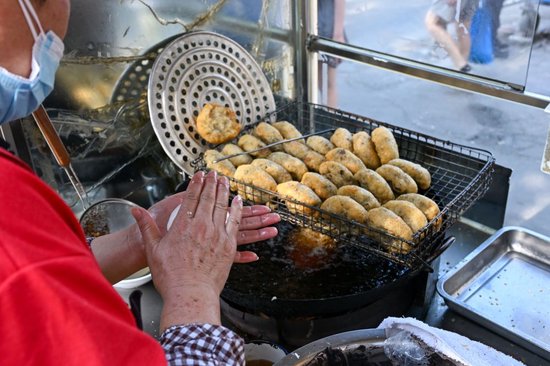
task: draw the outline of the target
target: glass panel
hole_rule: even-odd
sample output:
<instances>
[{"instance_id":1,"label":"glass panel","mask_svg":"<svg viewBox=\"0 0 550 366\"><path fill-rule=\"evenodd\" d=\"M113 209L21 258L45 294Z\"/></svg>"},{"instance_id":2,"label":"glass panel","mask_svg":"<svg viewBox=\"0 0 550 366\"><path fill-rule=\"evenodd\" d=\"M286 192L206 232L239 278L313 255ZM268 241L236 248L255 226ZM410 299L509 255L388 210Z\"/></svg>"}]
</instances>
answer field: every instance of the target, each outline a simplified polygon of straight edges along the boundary
<instances>
[{"instance_id":1,"label":"glass panel","mask_svg":"<svg viewBox=\"0 0 550 366\"><path fill-rule=\"evenodd\" d=\"M550 69L548 66L548 62L550 55L550 0L542 0L539 9L536 31L534 37L531 54L531 58L528 67L529 68L526 86L526 91L541 94L546 96L550 96Z\"/></svg>"},{"instance_id":2,"label":"glass panel","mask_svg":"<svg viewBox=\"0 0 550 366\"><path fill-rule=\"evenodd\" d=\"M290 20L288 0L192 0L188 1L166 0L149 0L114 2L105 0L92 2L81 0L72 1L72 10L68 33L65 39L66 53L56 81L56 90L50 99L50 104L79 108L86 107L97 108L109 103L116 84L125 69L135 63L151 58L151 52L166 44L176 35L195 30L211 30L230 37L245 47L264 68L273 84L280 85L274 89L282 92L280 74L292 65L291 54L287 43ZM284 93L291 93L292 82L286 82ZM147 81L146 77L137 87L145 88Z\"/></svg>"},{"instance_id":3,"label":"glass panel","mask_svg":"<svg viewBox=\"0 0 550 366\"><path fill-rule=\"evenodd\" d=\"M319 0L319 34L329 38L340 33L331 26L341 24L326 9L328 4L345 3L345 34L350 44L437 66L466 72L516 85L520 87L525 84L534 31L539 18L538 14L539 0L403 0L397 1L375 0Z\"/></svg>"},{"instance_id":4,"label":"glass panel","mask_svg":"<svg viewBox=\"0 0 550 366\"><path fill-rule=\"evenodd\" d=\"M337 68L333 93L337 96L339 109L409 129L452 142L488 150L495 156L497 164L513 169L505 221L505 225L520 225L542 233L548 233L547 218L550 214L549 196L550 180L540 170L540 164L544 149L548 125L548 114L541 110L503 100L458 90L427 81L349 61L342 61ZM528 81L528 86L548 90L550 76L547 71L544 75L532 75ZM531 63L542 69L550 55L550 50L546 44L544 54L534 54ZM323 90L326 101L326 85Z\"/></svg>"},{"instance_id":5,"label":"glass panel","mask_svg":"<svg viewBox=\"0 0 550 366\"><path fill-rule=\"evenodd\" d=\"M88 190L92 200L108 197L126 197L146 207L172 190L181 178L176 168L161 147L151 126L148 113L147 94L149 75L156 56L176 35L195 30L211 30L230 37L245 47L262 67L275 95L293 98L296 83L293 77L293 46L289 44L290 14L288 0L179 0L97 1L73 0L70 23L65 43L65 55L57 75L55 92L46 100L45 105L72 157L74 168ZM24 127L32 155L33 164L44 180L66 196L68 204L77 204L72 190L64 174L52 159L34 123L25 123ZM73 205L75 212L80 208Z\"/></svg>"}]
</instances>

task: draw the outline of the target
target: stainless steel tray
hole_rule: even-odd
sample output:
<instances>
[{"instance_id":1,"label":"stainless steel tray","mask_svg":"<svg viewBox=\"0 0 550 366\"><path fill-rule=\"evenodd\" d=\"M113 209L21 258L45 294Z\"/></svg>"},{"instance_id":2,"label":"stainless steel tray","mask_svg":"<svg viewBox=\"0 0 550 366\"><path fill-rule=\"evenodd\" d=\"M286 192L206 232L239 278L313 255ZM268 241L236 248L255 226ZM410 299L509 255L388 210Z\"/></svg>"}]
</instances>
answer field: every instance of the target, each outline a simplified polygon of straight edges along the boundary
<instances>
[{"instance_id":1,"label":"stainless steel tray","mask_svg":"<svg viewBox=\"0 0 550 366\"><path fill-rule=\"evenodd\" d=\"M543 357L550 360L550 238L541 235L523 228L515 227L504 227L498 231L438 281L437 290L450 308Z\"/></svg>"}]
</instances>

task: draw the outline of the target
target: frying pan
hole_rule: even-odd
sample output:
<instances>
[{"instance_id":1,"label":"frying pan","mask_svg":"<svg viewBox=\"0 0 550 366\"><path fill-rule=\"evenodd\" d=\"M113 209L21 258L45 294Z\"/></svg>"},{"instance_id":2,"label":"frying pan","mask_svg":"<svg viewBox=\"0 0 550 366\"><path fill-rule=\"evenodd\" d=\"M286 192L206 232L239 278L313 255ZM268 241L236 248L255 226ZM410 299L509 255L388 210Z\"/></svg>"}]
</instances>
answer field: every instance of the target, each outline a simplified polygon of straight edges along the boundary
<instances>
[{"instance_id":1,"label":"frying pan","mask_svg":"<svg viewBox=\"0 0 550 366\"><path fill-rule=\"evenodd\" d=\"M246 249L259 252L260 260L250 264L234 265L221 296L229 305L244 311L264 314L276 317L294 317L339 314L366 306L382 300L386 297L395 297L396 293L402 294L404 299L412 299L421 282L426 282L427 270L424 266L411 269L400 266L387 260L370 255L361 249L348 246L340 248L340 264L310 271L304 270L293 270L289 264L283 264L285 255L279 251L270 256L274 244L280 246L286 241L284 225L291 225L284 222L278 226L280 233L276 243L261 242L252 245ZM429 264L433 261L454 242L454 237L440 237L440 243L436 243L434 252L428 259ZM286 297L269 294L269 290L263 291L266 283L273 283L269 286L292 288L293 295ZM272 265L275 269L271 273L263 268ZM250 280L250 284L242 283ZM296 280L292 277L297 273ZM311 291L310 287L317 287ZM303 272L301 277L299 271Z\"/></svg>"}]
</instances>

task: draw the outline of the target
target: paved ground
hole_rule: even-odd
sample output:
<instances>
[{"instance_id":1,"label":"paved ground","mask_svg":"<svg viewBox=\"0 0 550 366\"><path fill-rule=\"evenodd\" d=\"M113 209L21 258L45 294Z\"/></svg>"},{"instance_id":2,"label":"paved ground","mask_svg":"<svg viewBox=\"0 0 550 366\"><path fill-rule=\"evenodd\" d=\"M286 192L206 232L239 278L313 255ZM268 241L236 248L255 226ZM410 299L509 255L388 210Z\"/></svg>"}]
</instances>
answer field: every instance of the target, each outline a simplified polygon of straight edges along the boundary
<instances>
[{"instance_id":1,"label":"paved ground","mask_svg":"<svg viewBox=\"0 0 550 366\"><path fill-rule=\"evenodd\" d=\"M540 110L505 101L452 89L432 83L350 62L344 62L339 68L338 86L340 99L340 108L407 128L459 143L488 150L496 157L497 163L513 170L505 225L519 225L550 236L550 228L546 225L550 214L550 176L542 173L540 167L550 120L550 115ZM390 43L405 53L411 51L411 44L415 45L413 57L450 66L434 46L422 23L425 6L429 1L411 0L410 5L401 8L381 0L348 0L347 7L346 28L350 43L376 45L380 48L389 48ZM502 77L517 80L527 79L527 90L550 95L550 70L547 61L550 56L550 6L540 6L541 21L535 43L532 50L528 73L525 66L529 59L529 53L518 39L510 44L511 61L496 59L494 65L476 66L476 72L498 72ZM388 26L388 18L381 15L391 5L392 25ZM504 24L501 31L510 33L514 30L515 24ZM369 24L369 33L365 32L365 24Z\"/></svg>"}]
</instances>

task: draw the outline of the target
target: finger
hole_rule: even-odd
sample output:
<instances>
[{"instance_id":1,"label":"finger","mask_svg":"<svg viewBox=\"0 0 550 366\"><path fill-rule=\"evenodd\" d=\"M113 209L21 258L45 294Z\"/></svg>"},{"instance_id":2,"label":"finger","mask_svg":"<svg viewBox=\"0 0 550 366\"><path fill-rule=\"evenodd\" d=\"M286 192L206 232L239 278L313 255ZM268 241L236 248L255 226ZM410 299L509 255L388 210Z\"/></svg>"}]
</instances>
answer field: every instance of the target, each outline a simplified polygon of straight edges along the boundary
<instances>
[{"instance_id":1,"label":"finger","mask_svg":"<svg viewBox=\"0 0 550 366\"><path fill-rule=\"evenodd\" d=\"M213 216L213 221L216 226L224 227L227 216L227 208L229 196L229 180L225 177L221 177L218 179L217 188L216 201Z\"/></svg>"},{"instance_id":2,"label":"finger","mask_svg":"<svg viewBox=\"0 0 550 366\"><path fill-rule=\"evenodd\" d=\"M178 216L183 214L186 215L186 219L187 221L193 218L195 214L201 193L203 188L204 178L204 172L200 171L195 174L190 182L186 192L185 199L179 212Z\"/></svg>"},{"instance_id":3,"label":"finger","mask_svg":"<svg viewBox=\"0 0 550 366\"><path fill-rule=\"evenodd\" d=\"M212 222L212 220L215 204L216 206L217 179L217 171L210 171L205 177L201 195L196 209L195 216L200 217Z\"/></svg>"},{"instance_id":4,"label":"finger","mask_svg":"<svg viewBox=\"0 0 550 366\"><path fill-rule=\"evenodd\" d=\"M145 247L146 252L148 257L155 246L160 242L161 238L161 234L155 222L148 212L144 209L140 207L135 207L131 209L131 213L136 221L142 236Z\"/></svg>"},{"instance_id":5,"label":"finger","mask_svg":"<svg viewBox=\"0 0 550 366\"><path fill-rule=\"evenodd\" d=\"M240 231L257 229L268 226L273 225L277 223L281 220L279 215L275 213L269 213L259 216L245 217L241 219L241 223L239 229Z\"/></svg>"},{"instance_id":6,"label":"finger","mask_svg":"<svg viewBox=\"0 0 550 366\"><path fill-rule=\"evenodd\" d=\"M232 262L237 263L248 263L253 262L258 260L259 258L256 253L249 251L237 251L235 254L234 261Z\"/></svg>"},{"instance_id":7,"label":"finger","mask_svg":"<svg viewBox=\"0 0 550 366\"><path fill-rule=\"evenodd\" d=\"M239 231L237 238L237 244L239 245L248 244L260 241L267 240L276 236L278 232L277 228L273 227L268 227L257 230Z\"/></svg>"},{"instance_id":8,"label":"finger","mask_svg":"<svg viewBox=\"0 0 550 366\"><path fill-rule=\"evenodd\" d=\"M264 214L271 212L271 210L268 206L262 205L254 205L252 206L247 206L243 207L242 213L241 217L243 218L252 216L256 216Z\"/></svg>"},{"instance_id":9,"label":"finger","mask_svg":"<svg viewBox=\"0 0 550 366\"><path fill-rule=\"evenodd\" d=\"M229 216L227 220L226 231L230 238L236 238L240 223L243 204L242 198L238 195L233 198L229 212Z\"/></svg>"}]
</instances>

